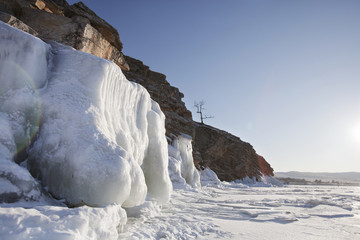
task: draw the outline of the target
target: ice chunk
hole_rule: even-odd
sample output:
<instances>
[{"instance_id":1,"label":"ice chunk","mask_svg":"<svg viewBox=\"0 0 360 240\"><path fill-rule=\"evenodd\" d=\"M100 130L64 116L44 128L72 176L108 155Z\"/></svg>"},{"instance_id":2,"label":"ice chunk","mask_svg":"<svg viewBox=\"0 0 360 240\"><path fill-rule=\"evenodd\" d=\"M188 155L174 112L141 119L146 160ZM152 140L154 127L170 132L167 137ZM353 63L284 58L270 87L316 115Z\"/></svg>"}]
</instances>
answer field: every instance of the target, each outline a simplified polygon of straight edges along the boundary
<instances>
[{"instance_id":1,"label":"ice chunk","mask_svg":"<svg viewBox=\"0 0 360 240\"><path fill-rule=\"evenodd\" d=\"M278 186L280 187L284 185L282 182L275 178L271 176L263 175L262 177L262 181L267 184L269 184L273 186Z\"/></svg>"},{"instance_id":2,"label":"ice chunk","mask_svg":"<svg viewBox=\"0 0 360 240\"><path fill-rule=\"evenodd\" d=\"M46 85L47 71L47 59L49 47L43 42L21 31L0 22L0 113L0 180L2 184L0 191L0 202L13 202L21 199L30 200L35 200L39 198L41 194L39 185L31 176L27 170L19 166L12 161L16 160L19 162L24 160L19 153L24 152L26 146L34 136L38 129L40 118L40 101L37 89Z\"/></svg>"},{"instance_id":3,"label":"ice chunk","mask_svg":"<svg viewBox=\"0 0 360 240\"><path fill-rule=\"evenodd\" d=\"M141 204L144 200L149 189L149 195L160 201L168 201L171 191L167 168L167 157L165 153L167 146L164 131L164 118L159 111L154 110L153 104L147 91L139 85L127 81L119 68L111 62L53 43L54 65L46 91L42 96L43 102L43 122L39 137L30 151L30 163L32 172L39 175L43 182L53 194L59 198L65 198L71 204L105 205L114 202L129 207Z\"/></svg>"},{"instance_id":4,"label":"ice chunk","mask_svg":"<svg viewBox=\"0 0 360 240\"><path fill-rule=\"evenodd\" d=\"M204 170L200 171L200 175L201 183L202 186L216 186L221 184L221 182L214 171L213 171L209 168L205 168Z\"/></svg>"},{"instance_id":5,"label":"ice chunk","mask_svg":"<svg viewBox=\"0 0 360 240\"><path fill-rule=\"evenodd\" d=\"M17 89L21 88L25 85L30 85L30 89L34 87L36 89L43 87L46 83L47 77L47 61L49 48L47 44L35 37L20 30L13 28L2 22L0 22L0 70L1 74L0 76L2 80L7 79L7 81L3 81L0 90L0 94L2 94L10 89Z\"/></svg>"},{"instance_id":6,"label":"ice chunk","mask_svg":"<svg viewBox=\"0 0 360 240\"><path fill-rule=\"evenodd\" d=\"M179 184L183 184L184 181L191 186L196 188L200 187L200 176L194 165L192 153L192 145L191 140L192 140L191 136L185 135L187 134L182 134L177 138L173 141L172 146L169 146L169 170L171 178L173 182Z\"/></svg>"},{"instance_id":7,"label":"ice chunk","mask_svg":"<svg viewBox=\"0 0 360 240\"><path fill-rule=\"evenodd\" d=\"M31 208L15 207L6 207L0 208L0 233L1 239L78 239L118 239L118 233L121 232L127 220L126 212L118 205L113 204L108 206L100 208L93 208L85 206L77 208L71 208L52 206L36 206Z\"/></svg>"},{"instance_id":8,"label":"ice chunk","mask_svg":"<svg viewBox=\"0 0 360 240\"><path fill-rule=\"evenodd\" d=\"M186 188L187 186L187 184L185 180L181 175L181 165L182 161L179 150L178 149L171 145L168 145L169 163L169 172L171 180L173 184L173 186L181 188Z\"/></svg>"},{"instance_id":9,"label":"ice chunk","mask_svg":"<svg viewBox=\"0 0 360 240\"><path fill-rule=\"evenodd\" d=\"M148 149L142 167L144 172L147 185L149 189L149 194L150 198L155 199L161 202L166 202L170 197L172 190L172 185L169 177L168 166L168 156L167 141L165 135L165 129L164 125L165 121L165 116L161 111L159 106L156 102L152 101L151 110L147 113L147 117L149 125L148 129L149 143Z\"/></svg>"},{"instance_id":10,"label":"ice chunk","mask_svg":"<svg viewBox=\"0 0 360 240\"><path fill-rule=\"evenodd\" d=\"M146 196L164 203L169 199L172 188L168 172L167 142L165 137L164 116L159 107L150 97L149 93L140 85L127 81L119 67L108 61L53 42L49 45L34 37L1 23L0 52L1 87L0 104L0 126L6 129L0 140L0 155L4 161L12 162L13 155L30 143L39 126L39 120L41 115L41 126L31 146L27 146L27 152L29 156L28 167L34 176L38 177L44 186L57 198L64 198L71 205L85 204L99 206L116 203L126 207L136 206L144 202ZM12 188L6 181L7 189L16 189L17 185ZM6 72L7 68L14 71Z\"/></svg>"},{"instance_id":11,"label":"ice chunk","mask_svg":"<svg viewBox=\"0 0 360 240\"><path fill-rule=\"evenodd\" d=\"M39 200L41 196L41 187L33 178L29 173L28 170L10 161L0 161L0 202L12 203L21 200L31 201Z\"/></svg>"}]
</instances>

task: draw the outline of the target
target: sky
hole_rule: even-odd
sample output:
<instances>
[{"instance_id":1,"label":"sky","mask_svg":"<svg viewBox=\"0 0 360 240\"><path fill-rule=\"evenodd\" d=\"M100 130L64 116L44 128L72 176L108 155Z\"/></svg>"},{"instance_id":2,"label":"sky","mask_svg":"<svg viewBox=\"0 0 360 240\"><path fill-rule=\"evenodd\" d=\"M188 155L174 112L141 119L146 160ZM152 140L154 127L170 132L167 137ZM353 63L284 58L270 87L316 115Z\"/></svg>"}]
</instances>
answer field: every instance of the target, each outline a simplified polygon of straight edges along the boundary
<instances>
[{"instance_id":1,"label":"sky","mask_svg":"<svg viewBox=\"0 0 360 240\"><path fill-rule=\"evenodd\" d=\"M171 85L179 88L185 95L184 100L188 109L192 111L194 120L200 121L193 105L195 101L205 100L205 114L214 116L214 119L206 119L205 123L227 131L252 144L257 152L264 157L276 171L301 171L324 172L360 171L360 1L356 0L222 0L184 0L180 1L158 0L151 1L129 0L114 1L82 0L86 5L118 30L123 44L123 53L142 61L154 71L164 73ZM73 3L78 1L67 1Z\"/></svg>"}]
</instances>

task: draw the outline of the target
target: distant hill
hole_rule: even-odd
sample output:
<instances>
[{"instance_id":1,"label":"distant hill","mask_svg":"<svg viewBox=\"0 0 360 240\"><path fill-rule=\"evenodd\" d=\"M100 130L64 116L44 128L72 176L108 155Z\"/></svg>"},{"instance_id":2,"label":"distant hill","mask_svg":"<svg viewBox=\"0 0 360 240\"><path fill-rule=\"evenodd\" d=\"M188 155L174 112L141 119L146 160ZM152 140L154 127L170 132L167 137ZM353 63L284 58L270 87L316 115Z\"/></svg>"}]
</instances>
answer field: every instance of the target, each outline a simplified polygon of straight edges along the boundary
<instances>
[{"instance_id":1,"label":"distant hill","mask_svg":"<svg viewBox=\"0 0 360 240\"><path fill-rule=\"evenodd\" d=\"M353 182L360 183L360 172L341 172L337 173L319 172L303 172L291 171L289 172L275 172L275 177L280 178L287 178L304 179L309 181L313 181L318 180L332 182L330 181L349 182Z\"/></svg>"}]
</instances>

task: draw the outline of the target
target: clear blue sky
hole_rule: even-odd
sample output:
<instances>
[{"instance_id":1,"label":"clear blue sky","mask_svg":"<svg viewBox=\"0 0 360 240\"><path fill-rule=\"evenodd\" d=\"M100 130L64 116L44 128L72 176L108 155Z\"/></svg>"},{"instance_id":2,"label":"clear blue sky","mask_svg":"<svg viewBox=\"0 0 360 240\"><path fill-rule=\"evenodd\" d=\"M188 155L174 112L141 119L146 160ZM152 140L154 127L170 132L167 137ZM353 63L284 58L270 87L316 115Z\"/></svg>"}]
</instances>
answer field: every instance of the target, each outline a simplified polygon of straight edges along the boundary
<instances>
[{"instance_id":1,"label":"clear blue sky","mask_svg":"<svg viewBox=\"0 0 360 240\"><path fill-rule=\"evenodd\" d=\"M228 131L251 143L259 154L264 156L276 171L360 171L360 0L354 0L261 0L195 0L171 1L167 0L141 1L136 0L114 1L83 0L84 3L118 30L124 46L123 52L127 55L141 60L153 70L166 74L169 82L180 89L185 95L184 101L193 114L194 119L199 120L192 103L197 100L205 100L206 114L215 115L215 119L208 119L205 123Z\"/></svg>"}]
</instances>

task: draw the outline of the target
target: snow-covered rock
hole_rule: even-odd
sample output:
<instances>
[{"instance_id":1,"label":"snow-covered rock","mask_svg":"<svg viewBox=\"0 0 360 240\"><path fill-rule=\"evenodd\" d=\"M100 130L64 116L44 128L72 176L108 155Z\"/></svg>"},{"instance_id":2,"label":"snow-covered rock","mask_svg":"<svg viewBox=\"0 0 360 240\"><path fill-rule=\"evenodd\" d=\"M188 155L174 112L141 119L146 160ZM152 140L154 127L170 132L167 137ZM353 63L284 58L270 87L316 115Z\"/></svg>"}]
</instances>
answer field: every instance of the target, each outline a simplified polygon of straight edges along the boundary
<instances>
[{"instance_id":1,"label":"snow-covered rock","mask_svg":"<svg viewBox=\"0 0 360 240\"><path fill-rule=\"evenodd\" d=\"M6 135L2 135L0 141L0 161L9 165L13 164L13 157L19 149L29 143L39 127L39 121L41 116L41 126L34 141L27 151L29 158L27 165L33 175L40 179L43 186L55 197L65 199L71 205L85 204L99 206L116 203L126 207L136 206L144 202L146 196L164 203L169 199L172 188L168 172L167 142L165 137L164 116L156 102L152 101L147 91L140 85L127 81L118 66L108 61L53 42L47 44L36 38L0 22L0 56L1 96L0 127L7 130Z\"/></svg>"}]
</instances>

